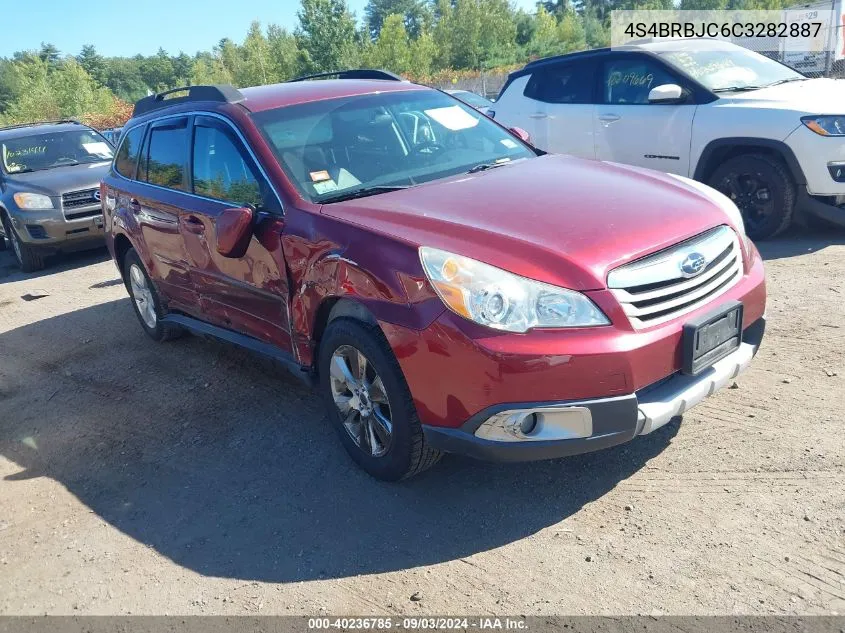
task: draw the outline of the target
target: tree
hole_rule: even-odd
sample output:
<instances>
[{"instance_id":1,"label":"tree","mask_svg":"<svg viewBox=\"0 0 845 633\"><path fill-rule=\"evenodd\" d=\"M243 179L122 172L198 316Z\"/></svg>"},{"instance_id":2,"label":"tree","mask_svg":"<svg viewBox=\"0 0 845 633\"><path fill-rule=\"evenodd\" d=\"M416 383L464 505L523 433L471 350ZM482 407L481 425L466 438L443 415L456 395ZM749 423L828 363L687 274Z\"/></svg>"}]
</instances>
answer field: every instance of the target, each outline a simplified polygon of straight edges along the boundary
<instances>
[{"instance_id":1,"label":"tree","mask_svg":"<svg viewBox=\"0 0 845 633\"><path fill-rule=\"evenodd\" d=\"M309 67L305 70L316 72L338 70L351 66L355 58L355 20L349 11L345 0L302 0L301 8L297 13L299 24L296 31L297 44L304 54L300 60Z\"/></svg>"},{"instance_id":2,"label":"tree","mask_svg":"<svg viewBox=\"0 0 845 633\"><path fill-rule=\"evenodd\" d=\"M140 61L140 74L145 84L153 91L158 91L170 88L175 87L173 65L171 59L163 48L159 48L157 54L153 56L145 58L141 56L136 56L136 60Z\"/></svg>"},{"instance_id":3,"label":"tree","mask_svg":"<svg viewBox=\"0 0 845 633\"><path fill-rule=\"evenodd\" d=\"M418 75L426 75L432 72L437 52L431 31L425 30L411 43L411 62L413 72Z\"/></svg>"},{"instance_id":4,"label":"tree","mask_svg":"<svg viewBox=\"0 0 845 633\"><path fill-rule=\"evenodd\" d=\"M55 66L58 62L60 57L60 53L56 46L50 43L46 43L42 42L38 55L39 58L51 66Z\"/></svg>"},{"instance_id":5,"label":"tree","mask_svg":"<svg viewBox=\"0 0 845 633\"><path fill-rule=\"evenodd\" d=\"M411 67L410 42L405 28L403 16L398 14L391 14L385 19L377 40L368 52L367 64L377 68L384 68L400 74L408 71Z\"/></svg>"},{"instance_id":6,"label":"tree","mask_svg":"<svg viewBox=\"0 0 845 633\"><path fill-rule=\"evenodd\" d=\"M182 86L191 84L193 62L192 58L180 50L179 56L171 58L173 73L172 85L176 86Z\"/></svg>"},{"instance_id":7,"label":"tree","mask_svg":"<svg viewBox=\"0 0 845 633\"><path fill-rule=\"evenodd\" d=\"M267 41L270 55L275 71L274 81L284 81L299 75L299 53L295 37L286 30L272 23L267 30Z\"/></svg>"},{"instance_id":8,"label":"tree","mask_svg":"<svg viewBox=\"0 0 845 633\"><path fill-rule=\"evenodd\" d=\"M416 39L426 27L431 20L431 10L425 0L369 0L364 10L365 20L372 40L377 41L385 20L389 15L399 15L409 36Z\"/></svg>"},{"instance_id":9,"label":"tree","mask_svg":"<svg viewBox=\"0 0 845 633\"><path fill-rule=\"evenodd\" d=\"M524 47L531 41L535 31L535 21L533 16L520 9L516 14L514 19L515 23L516 31L515 41L517 46Z\"/></svg>"},{"instance_id":10,"label":"tree","mask_svg":"<svg viewBox=\"0 0 845 633\"><path fill-rule=\"evenodd\" d=\"M527 47L528 53L533 57L544 57L560 53L558 25L554 16L539 4L534 22L535 23L533 36Z\"/></svg>"},{"instance_id":11,"label":"tree","mask_svg":"<svg viewBox=\"0 0 845 633\"><path fill-rule=\"evenodd\" d=\"M271 78L276 76L275 69L272 64L269 45L262 31L259 21L253 21L251 25L241 51L243 61L236 76L236 82L241 86L263 85L271 82Z\"/></svg>"},{"instance_id":12,"label":"tree","mask_svg":"<svg viewBox=\"0 0 845 633\"><path fill-rule=\"evenodd\" d=\"M97 53L95 46L90 44L82 47L80 54L76 58L77 61L88 74L101 85L105 85L106 81L106 66L104 58Z\"/></svg>"}]
</instances>

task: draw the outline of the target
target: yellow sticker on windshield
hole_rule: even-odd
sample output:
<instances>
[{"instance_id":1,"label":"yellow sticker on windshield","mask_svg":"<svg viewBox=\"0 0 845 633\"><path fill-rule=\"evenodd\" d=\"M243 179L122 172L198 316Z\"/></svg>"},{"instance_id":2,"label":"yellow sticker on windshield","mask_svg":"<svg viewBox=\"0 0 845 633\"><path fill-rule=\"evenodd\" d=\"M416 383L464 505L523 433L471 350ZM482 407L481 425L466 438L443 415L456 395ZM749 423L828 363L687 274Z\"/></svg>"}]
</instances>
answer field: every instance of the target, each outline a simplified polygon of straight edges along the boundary
<instances>
[{"instance_id":1,"label":"yellow sticker on windshield","mask_svg":"<svg viewBox=\"0 0 845 633\"><path fill-rule=\"evenodd\" d=\"M319 171L314 171L310 172L310 177L313 182L320 182L332 179L331 178L327 170L321 170Z\"/></svg>"}]
</instances>

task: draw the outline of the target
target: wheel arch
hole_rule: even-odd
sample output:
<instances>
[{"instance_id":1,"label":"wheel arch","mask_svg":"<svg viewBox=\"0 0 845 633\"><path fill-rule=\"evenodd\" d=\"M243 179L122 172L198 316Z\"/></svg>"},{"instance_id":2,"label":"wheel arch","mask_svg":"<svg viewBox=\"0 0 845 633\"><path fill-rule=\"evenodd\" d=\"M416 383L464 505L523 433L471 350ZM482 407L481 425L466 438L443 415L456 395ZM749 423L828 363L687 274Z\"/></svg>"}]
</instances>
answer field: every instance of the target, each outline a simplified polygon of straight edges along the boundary
<instances>
[{"instance_id":1,"label":"wheel arch","mask_svg":"<svg viewBox=\"0 0 845 633\"><path fill-rule=\"evenodd\" d=\"M761 153L776 157L783 161L791 175L796 185L806 185L806 178L800 165L791 148L782 141L751 137L731 137L716 139L709 142L705 147L700 156L693 174L695 180L705 183L709 178L718 165L729 159L745 154Z\"/></svg>"},{"instance_id":2,"label":"wheel arch","mask_svg":"<svg viewBox=\"0 0 845 633\"><path fill-rule=\"evenodd\" d=\"M134 247L129 238L125 234L119 233L114 236L113 242L114 244L114 257L121 276L126 282L124 275L124 269L123 265L127 252Z\"/></svg>"},{"instance_id":3,"label":"wheel arch","mask_svg":"<svg viewBox=\"0 0 845 633\"><path fill-rule=\"evenodd\" d=\"M312 331L312 337L316 346L320 342L326 329L331 322L339 318L351 318L373 326L379 327L376 317L366 306L355 300L345 296L331 296L323 299L317 310Z\"/></svg>"}]
</instances>

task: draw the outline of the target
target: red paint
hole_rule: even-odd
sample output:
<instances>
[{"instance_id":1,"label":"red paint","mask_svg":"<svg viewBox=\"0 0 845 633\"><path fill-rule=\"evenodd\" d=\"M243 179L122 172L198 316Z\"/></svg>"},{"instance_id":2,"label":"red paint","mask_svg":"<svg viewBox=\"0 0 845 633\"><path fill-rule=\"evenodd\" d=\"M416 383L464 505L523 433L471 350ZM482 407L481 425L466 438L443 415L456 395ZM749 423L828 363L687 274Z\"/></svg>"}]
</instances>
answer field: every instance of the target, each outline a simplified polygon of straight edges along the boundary
<instances>
[{"instance_id":1,"label":"red paint","mask_svg":"<svg viewBox=\"0 0 845 633\"><path fill-rule=\"evenodd\" d=\"M359 302L378 320L400 364L424 424L456 426L486 406L508 402L564 400L630 393L679 370L681 325L713 305L652 328L635 332L605 284L608 270L727 222L723 213L697 191L668 176L656 172L562 156L539 157L484 172L437 181L404 190L321 207L304 200L286 176L244 107L226 104L202 104L204 108L226 115L241 131L281 199L284 216L259 216L250 227L251 236L241 257L225 257L219 249L237 255L246 215L226 204L127 181L112 173L105 179L105 194L116 198L115 211L106 219L107 241L113 254L116 236L126 236L139 253L169 307L286 349L305 367L314 363L320 315L327 303L343 299ZM612 326L567 330L539 330L523 334L502 333L473 324L447 311L425 278L418 256L420 244L450 250L537 280L585 292L611 319ZM258 110L321 99L384 91L425 89L408 83L341 80L285 84L244 90L247 108ZM759 255L745 253L745 273L740 282L716 302L738 299L744 301L746 326L762 315L765 308L765 283ZM138 200L146 213L133 213L131 200ZM197 109L188 104L174 107L173 112Z\"/></svg>"},{"instance_id":2,"label":"red paint","mask_svg":"<svg viewBox=\"0 0 845 633\"><path fill-rule=\"evenodd\" d=\"M217 246L218 253L228 258L240 258L245 255L251 239L253 235L252 226L254 219L254 211L250 208L241 207L225 209L216 219Z\"/></svg>"}]
</instances>

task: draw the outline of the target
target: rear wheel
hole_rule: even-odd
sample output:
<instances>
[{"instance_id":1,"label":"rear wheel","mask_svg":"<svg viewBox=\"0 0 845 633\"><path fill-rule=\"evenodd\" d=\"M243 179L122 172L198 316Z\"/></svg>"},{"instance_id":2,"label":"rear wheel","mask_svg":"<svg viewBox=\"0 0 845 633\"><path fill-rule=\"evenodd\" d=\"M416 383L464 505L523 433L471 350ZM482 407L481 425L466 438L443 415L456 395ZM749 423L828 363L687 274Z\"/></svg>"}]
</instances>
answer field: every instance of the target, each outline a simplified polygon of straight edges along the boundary
<instances>
[{"instance_id":1,"label":"rear wheel","mask_svg":"<svg viewBox=\"0 0 845 633\"><path fill-rule=\"evenodd\" d=\"M38 248L22 242L8 219L4 217L3 222L5 234L11 245L14 254L22 271L25 272L35 272L43 269L45 266L46 255Z\"/></svg>"},{"instance_id":2,"label":"rear wheel","mask_svg":"<svg viewBox=\"0 0 845 633\"><path fill-rule=\"evenodd\" d=\"M776 236L787 228L791 223L795 204L795 186L786 167L779 159L763 154L743 154L728 160L714 170L708 184L723 193L733 201L741 212L748 236L755 241Z\"/></svg>"},{"instance_id":3,"label":"rear wheel","mask_svg":"<svg viewBox=\"0 0 845 633\"><path fill-rule=\"evenodd\" d=\"M131 249L125 254L123 267L125 284L132 300L133 308L145 332L156 341L161 342L176 338L182 334L182 329L175 325L161 321L164 314L157 292L144 267L135 249Z\"/></svg>"},{"instance_id":4,"label":"rear wheel","mask_svg":"<svg viewBox=\"0 0 845 633\"><path fill-rule=\"evenodd\" d=\"M343 318L333 321L326 330L321 341L319 356L320 388L331 418L349 455L372 476L383 480L394 481L415 475L434 465L441 454L427 445L407 384L387 341L377 327L366 325L358 321Z\"/></svg>"}]
</instances>

